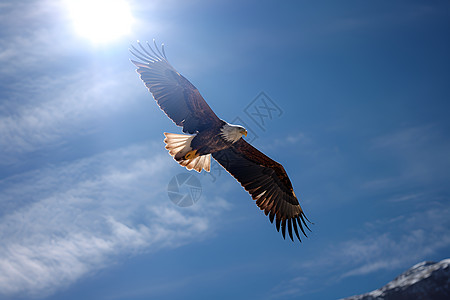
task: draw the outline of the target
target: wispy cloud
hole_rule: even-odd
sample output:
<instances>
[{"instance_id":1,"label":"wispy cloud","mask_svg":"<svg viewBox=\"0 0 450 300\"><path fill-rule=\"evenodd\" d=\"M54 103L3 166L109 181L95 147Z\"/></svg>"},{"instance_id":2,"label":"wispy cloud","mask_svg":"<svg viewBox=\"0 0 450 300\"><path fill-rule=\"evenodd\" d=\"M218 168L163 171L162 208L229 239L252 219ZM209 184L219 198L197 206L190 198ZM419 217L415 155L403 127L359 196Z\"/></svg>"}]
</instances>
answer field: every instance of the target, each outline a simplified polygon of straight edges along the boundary
<instances>
[{"instance_id":1,"label":"wispy cloud","mask_svg":"<svg viewBox=\"0 0 450 300\"><path fill-rule=\"evenodd\" d=\"M72 283L82 276L88 275L108 265L117 254L130 254L151 251L169 247L176 247L200 238L210 231L210 217L216 216L225 207L219 199L211 199L190 209L178 208L167 199L166 185L171 176L171 168L166 166L168 155L162 150L158 152L153 145L136 145L109 152L63 165L9 178L3 186L1 203L6 210L0 220L0 294L4 296L19 295L33 297L44 296ZM4 205L12 201L18 201L19 205ZM149 158L148 153L157 153Z\"/></svg>"},{"instance_id":2,"label":"wispy cloud","mask_svg":"<svg viewBox=\"0 0 450 300\"><path fill-rule=\"evenodd\" d=\"M271 294L269 299L276 299L288 297L288 298L293 297L298 297L315 291L313 289L309 288L310 284L310 280L305 276L298 276L296 277L282 282L276 286L271 290Z\"/></svg>"},{"instance_id":3,"label":"wispy cloud","mask_svg":"<svg viewBox=\"0 0 450 300\"><path fill-rule=\"evenodd\" d=\"M430 202L429 208L422 211L391 218L381 218L375 221L366 223L355 233L353 238L330 245L311 260L304 258L302 262L297 264L295 269L309 276L293 276L293 280L285 280L273 288L271 292L271 298L291 298L320 290L339 283L348 278L367 275L382 271L403 270L422 260L426 260L439 251L450 247L450 222L447 217L450 212L449 208L441 204ZM323 280L325 276L327 280Z\"/></svg>"},{"instance_id":4,"label":"wispy cloud","mask_svg":"<svg viewBox=\"0 0 450 300\"><path fill-rule=\"evenodd\" d=\"M334 20L330 24L326 24L326 27L330 33L334 33L344 31L358 31L404 23L405 24L411 23L427 17L440 14L440 10L435 6L431 4L423 4L409 3L406 5L402 3L398 5L389 5L387 10L376 11L370 16L365 15L364 18L358 15L346 15Z\"/></svg>"},{"instance_id":5,"label":"wispy cloud","mask_svg":"<svg viewBox=\"0 0 450 300\"><path fill-rule=\"evenodd\" d=\"M163 147L150 144L133 145L73 161L65 156L60 146L86 134L94 136L100 122L115 116L139 99L146 92L128 60L127 44L123 49L123 56L113 53L115 48L91 49L70 35L70 24L61 1L46 0L23 3L2 3L0 13L0 64L0 165L7 168L25 157L32 163L25 165L20 174L7 173L0 183L0 297L43 297L105 267L120 254L134 254L179 246L201 238L211 232L211 219L228 207L224 199L214 198L187 209L177 208L167 197L166 186L173 175L170 171L178 167L167 154ZM61 153L66 162L54 161L55 166L44 163L32 171L25 171L33 162L33 152L48 149ZM171 161L173 168L165 165Z\"/></svg>"},{"instance_id":6,"label":"wispy cloud","mask_svg":"<svg viewBox=\"0 0 450 300\"><path fill-rule=\"evenodd\" d=\"M13 163L20 158L19 154L58 145L74 137L90 134L95 129L94 122L121 110L124 105L130 105L142 91L142 85L134 75L133 69L127 58L127 45L123 49L123 60L111 59L110 49L106 52L98 48L98 53L87 47L83 47L74 37L68 36L69 30L63 5L58 1L33 1L25 3L6 4L0 13L0 25L2 38L0 42L0 62L2 66L0 70L0 166Z\"/></svg>"},{"instance_id":7,"label":"wispy cloud","mask_svg":"<svg viewBox=\"0 0 450 300\"><path fill-rule=\"evenodd\" d=\"M14 89L13 95L8 95L17 101L3 104L2 109L5 113L0 116L0 158L4 164L6 159L23 152L27 152L51 145L60 143L70 137L83 135L91 133L92 122L119 110L127 101L129 97L123 89L124 84L119 84L120 81L117 76L124 75L115 73L106 69L102 72L102 76L94 74L89 71L82 71L69 75L63 75L56 78L37 78L35 83L25 89ZM22 103L30 101L30 97L33 103Z\"/></svg>"},{"instance_id":8,"label":"wispy cloud","mask_svg":"<svg viewBox=\"0 0 450 300\"><path fill-rule=\"evenodd\" d=\"M70 48L74 45L74 41L67 39L67 35L64 31L67 27L66 16L61 1L45 0L41 1L13 2L4 3L0 15L1 34L2 38L0 41L0 58L3 67L0 71L0 76L9 76L16 71L20 71L25 76L30 67L33 69L41 68L48 63L55 66L59 63L54 58L64 54L71 53Z\"/></svg>"},{"instance_id":9,"label":"wispy cloud","mask_svg":"<svg viewBox=\"0 0 450 300\"><path fill-rule=\"evenodd\" d=\"M414 149L415 147L411 148L411 146L423 145L431 140L436 138L436 135L440 133L435 130L435 126L429 124L427 125L408 127L402 128L397 130L378 137L373 140L373 148L389 148L393 150L398 150L403 151L409 149Z\"/></svg>"},{"instance_id":10,"label":"wispy cloud","mask_svg":"<svg viewBox=\"0 0 450 300\"><path fill-rule=\"evenodd\" d=\"M364 238L350 240L343 243L338 247L338 251L334 250L332 256L348 268L341 276L344 277L367 274L381 270L391 270L407 266L425 258L442 248L450 246L450 242L449 229L450 223L447 217L450 212L448 208L438 204L434 204L432 208L405 216L398 217L391 219L381 219L375 222L367 223L365 227ZM380 228L386 228L385 232L381 232ZM389 230L389 228L396 228L395 232Z\"/></svg>"},{"instance_id":11,"label":"wispy cloud","mask_svg":"<svg viewBox=\"0 0 450 300\"><path fill-rule=\"evenodd\" d=\"M345 261L352 262L352 268L344 273L341 277L364 275L381 270L392 270L404 268L426 258L442 248L450 246L450 239L448 230L449 222L445 220L444 216L450 212L447 208L445 211L435 209L427 211L423 214L416 214L404 219L398 219L390 226L407 227L403 234L386 233L370 238L349 241L342 245L342 255ZM420 227L416 224L422 224Z\"/></svg>"},{"instance_id":12,"label":"wispy cloud","mask_svg":"<svg viewBox=\"0 0 450 300\"><path fill-rule=\"evenodd\" d=\"M373 139L368 150L375 157L382 155L383 159L382 163L389 161L389 169L393 170L382 177L369 180L362 184L362 188L379 190L408 185L413 185L432 184L437 185L442 184L449 174L450 162L450 158L448 154L450 151L450 142L448 142L447 135L439 124L427 124L420 126L416 126L404 127Z\"/></svg>"}]
</instances>

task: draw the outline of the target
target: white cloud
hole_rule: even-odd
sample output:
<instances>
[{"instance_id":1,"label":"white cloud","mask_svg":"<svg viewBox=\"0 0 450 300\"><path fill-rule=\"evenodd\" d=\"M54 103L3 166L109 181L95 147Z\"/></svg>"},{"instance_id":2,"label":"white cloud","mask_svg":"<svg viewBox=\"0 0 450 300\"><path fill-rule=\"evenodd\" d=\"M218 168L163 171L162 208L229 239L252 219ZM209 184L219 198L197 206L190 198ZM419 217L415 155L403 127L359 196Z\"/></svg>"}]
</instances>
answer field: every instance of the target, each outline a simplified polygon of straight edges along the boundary
<instances>
[{"instance_id":1,"label":"white cloud","mask_svg":"<svg viewBox=\"0 0 450 300\"><path fill-rule=\"evenodd\" d=\"M30 297L42 297L72 283L82 276L86 276L107 266L117 254L130 254L157 250L169 247L176 247L200 238L210 232L210 218L216 217L225 207L220 199L209 199L190 208L179 208L170 202L167 196L166 186L172 175L166 165L171 159L159 145L135 145L63 165L16 176L1 182L2 195L0 201L6 210L0 220L0 295L7 296L20 295ZM18 201L19 205L4 204L11 201ZM153 153L150 159L148 153Z\"/></svg>"},{"instance_id":2,"label":"white cloud","mask_svg":"<svg viewBox=\"0 0 450 300\"><path fill-rule=\"evenodd\" d=\"M368 180L361 185L362 189L382 190L401 187L403 186L416 187L423 185L433 185L438 187L444 184L447 177L450 166L450 158L448 154L450 151L450 144L447 139L445 130L438 124L429 124L420 126L405 127L382 135L372 140L368 149L369 153L373 153L373 157L382 157L381 164L385 164L388 160L390 172L381 177Z\"/></svg>"},{"instance_id":3,"label":"white cloud","mask_svg":"<svg viewBox=\"0 0 450 300\"><path fill-rule=\"evenodd\" d=\"M135 145L72 162L68 162L11 176L0 181L0 293L0 298L13 296L42 297L73 283L80 277L87 276L106 266L121 254L135 254L179 246L204 237L211 233L212 219L229 206L222 198L211 198L190 208L177 208L167 197L166 185L176 172L183 172L158 142L157 148L153 145ZM45 0L22 3L0 3L0 25L2 37L0 43L0 165L12 165L31 152L50 148L56 150L70 138L90 134L97 129L92 124L121 111L146 92L128 60L128 44L123 47L123 56L114 53L114 49L91 49L70 35L70 27L60 1Z\"/></svg>"},{"instance_id":4,"label":"white cloud","mask_svg":"<svg viewBox=\"0 0 450 300\"><path fill-rule=\"evenodd\" d=\"M286 297L291 297L295 296L298 297L313 291L311 289L307 288L310 284L308 278L304 276L299 276L288 280L284 281L279 284L272 289L272 294L270 298L275 298L274 299Z\"/></svg>"},{"instance_id":5,"label":"white cloud","mask_svg":"<svg viewBox=\"0 0 450 300\"><path fill-rule=\"evenodd\" d=\"M120 92L121 87L114 75L110 79L99 78L87 72L80 72L72 75L59 76L55 79L43 78L35 78L38 84L28 85L28 90L16 89L11 96L11 102L3 104L3 111L10 112L0 115L0 144L1 152L5 155L31 151L35 149L59 142L67 136L79 135L89 133L88 122L119 109L127 97ZM18 104L28 101L31 96L34 103L26 104ZM115 101L111 93L115 93ZM108 78L108 74L104 76Z\"/></svg>"},{"instance_id":6,"label":"white cloud","mask_svg":"<svg viewBox=\"0 0 450 300\"><path fill-rule=\"evenodd\" d=\"M393 150L400 151L404 151L409 149L413 146L420 146L425 145L431 141L429 140L435 139L439 132L434 126L430 125L423 125L425 126L409 127L401 128L401 129L387 133L387 134L380 136L376 138L372 141L374 148L387 148Z\"/></svg>"},{"instance_id":7,"label":"white cloud","mask_svg":"<svg viewBox=\"0 0 450 300\"><path fill-rule=\"evenodd\" d=\"M357 250L356 252L348 253L349 257L354 257L360 264L342 275L343 278L351 276L366 275L381 270L388 270L403 269L413 265L419 261L425 260L427 256L431 255L437 251L450 245L450 238L446 229L442 228L429 232L425 229L417 228L398 237L388 234L380 236L370 240L354 241L346 245ZM432 215L439 217L439 211L434 211ZM450 213L447 209L443 214ZM425 218L426 221L432 221ZM421 219L420 222L425 221Z\"/></svg>"},{"instance_id":8,"label":"white cloud","mask_svg":"<svg viewBox=\"0 0 450 300\"><path fill-rule=\"evenodd\" d=\"M302 267L330 269L334 271L339 270L340 278L367 274L381 270L391 270L408 267L426 258L439 250L450 246L450 237L449 233L450 223L447 217L450 212L448 207L430 201L428 204L429 208L422 211L389 219L380 219L374 222L367 222L359 232L360 237L339 243L328 249L321 255L322 259L311 263L303 263Z\"/></svg>"},{"instance_id":9,"label":"white cloud","mask_svg":"<svg viewBox=\"0 0 450 300\"><path fill-rule=\"evenodd\" d=\"M375 12L371 15L364 15L364 17L357 15L352 15L346 14L335 19L331 22L323 26L327 31L329 33L334 34L345 31L360 31L363 29L367 30L386 26L392 26L398 24L406 24L416 22L424 18L440 14L439 10L436 6L420 3L421 4L409 3L407 5L403 4L389 6L388 10L383 10Z\"/></svg>"},{"instance_id":10,"label":"white cloud","mask_svg":"<svg viewBox=\"0 0 450 300\"><path fill-rule=\"evenodd\" d=\"M43 0L39 1L30 1L24 2L16 1L5 4L0 12L0 25L2 29L2 38L0 41L0 60L3 66L0 72L0 76L5 75L10 75L12 72L20 70L25 75L29 68L42 68L46 63L51 62L54 57L65 53L70 52L71 41L67 39L67 35L64 31L67 17L65 15L60 1L48 0ZM64 41L60 39L65 37Z\"/></svg>"},{"instance_id":11,"label":"white cloud","mask_svg":"<svg viewBox=\"0 0 450 300\"><path fill-rule=\"evenodd\" d=\"M450 247L450 222L448 218L450 209L444 205L429 200L426 209L408 214L392 218L381 218L376 221L366 223L354 232L354 237L345 241L327 243L328 247L311 257L302 257L302 261L296 264L292 280L284 280L272 289L270 298L280 298L292 296L299 296L335 286L344 280L357 276L364 276L378 272L395 270L400 272L410 267L420 261L427 260L432 256L441 251ZM286 266L292 266L291 259ZM308 274L307 277L297 275L299 274Z\"/></svg>"},{"instance_id":12,"label":"white cloud","mask_svg":"<svg viewBox=\"0 0 450 300\"><path fill-rule=\"evenodd\" d=\"M95 129L92 123L123 109L124 105L130 105L143 92L142 85L133 71L133 67L128 61L127 44L123 46L123 56L110 54L114 48L95 51L84 46L69 33L64 8L59 1L46 1L8 4L0 13L0 26L3 30L0 42L0 62L2 66L0 70L0 164L5 165L11 164L20 159L18 154L58 145L71 138L92 133Z\"/></svg>"}]
</instances>

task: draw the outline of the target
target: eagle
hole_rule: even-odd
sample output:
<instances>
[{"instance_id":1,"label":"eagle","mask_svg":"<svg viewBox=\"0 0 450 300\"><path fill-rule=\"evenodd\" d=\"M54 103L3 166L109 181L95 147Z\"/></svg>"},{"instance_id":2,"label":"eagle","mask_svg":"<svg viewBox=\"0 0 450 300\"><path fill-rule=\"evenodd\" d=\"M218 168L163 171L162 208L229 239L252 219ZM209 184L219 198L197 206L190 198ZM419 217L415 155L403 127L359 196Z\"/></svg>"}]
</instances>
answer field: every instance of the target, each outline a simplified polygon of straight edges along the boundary
<instances>
[{"instance_id":1,"label":"eagle","mask_svg":"<svg viewBox=\"0 0 450 300\"><path fill-rule=\"evenodd\" d=\"M231 124L219 118L213 111L193 84L183 76L168 62L163 43L160 50L153 39L154 48L147 42L145 47L138 41L139 49L132 45L130 51L138 61L131 59L132 63L137 67L137 72L159 106L175 124L182 127L182 131L187 134L164 133L166 148L171 156L182 166L190 170L195 169L198 173L203 170L210 172L211 156L239 182L269 219L271 223L275 222L277 231L281 231L285 240L287 228L290 239L294 241L293 232L301 243L298 227L306 237L305 227L310 230L306 221L310 222L306 217L295 194L290 180L283 166L270 158L244 140L242 136L247 136L247 131L243 126Z\"/></svg>"}]
</instances>

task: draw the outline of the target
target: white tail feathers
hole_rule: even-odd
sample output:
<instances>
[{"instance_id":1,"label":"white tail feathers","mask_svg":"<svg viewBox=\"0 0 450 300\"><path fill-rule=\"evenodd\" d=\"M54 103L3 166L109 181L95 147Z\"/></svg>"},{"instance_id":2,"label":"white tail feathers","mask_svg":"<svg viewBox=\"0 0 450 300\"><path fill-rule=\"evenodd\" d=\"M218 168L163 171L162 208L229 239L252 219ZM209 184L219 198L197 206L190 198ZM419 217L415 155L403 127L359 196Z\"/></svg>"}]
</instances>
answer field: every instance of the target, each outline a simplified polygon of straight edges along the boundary
<instances>
[{"instance_id":1,"label":"white tail feathers","mask_svg":"<svg viewBox=\"0 0 450 300\"><path fill-rule=\"evenodd\" d=\"M206 172L210 172L211 154L197 156L191 159L186 159L185 156L188 152L192 150L190 144L195 135L189 135L169 133L164 133L165 137L164 141L166 144L166 149L169 150L169 154L181 165L185 167L189 170L193 169L200 173L203 168Z\"/></svg>"},{"instance_id":2,"label":"white tail feathers","mask_svg":"<svg viewBox=\"0 0 450 300\"><path fill-rule=\"evenodd\" d=\"M195 135L188 135L168 133L164 133L165 137L164 141L166 144L166 149L169 150L170 155L174 157L174 159L178 161L184 157L188 152L192 150L190 146L190 144Z\"/></svg>"}]
</instances>

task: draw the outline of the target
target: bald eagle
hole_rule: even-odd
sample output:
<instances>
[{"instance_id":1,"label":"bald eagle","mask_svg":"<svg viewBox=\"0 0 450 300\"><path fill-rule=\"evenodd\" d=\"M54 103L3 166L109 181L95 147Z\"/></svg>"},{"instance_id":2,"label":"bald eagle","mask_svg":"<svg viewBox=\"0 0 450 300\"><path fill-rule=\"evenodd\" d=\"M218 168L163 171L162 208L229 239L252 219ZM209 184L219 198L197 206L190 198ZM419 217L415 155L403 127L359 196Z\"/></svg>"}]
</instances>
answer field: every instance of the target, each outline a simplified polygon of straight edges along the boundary
<instances>
[{"instance_id":1,"label":"bald eagle","mask_svg":"<svg viewBox=\"0 0 450 300\"><path fill-rule=\"evenodd\" d=\"M154 48L147 42L147 49L138 41L139 49L132 45L130 51L139 61L131 60L136 66L142 80L153 96L159 106L175 124L182 127L184 134L164 133L166 148L174 159L182 166L190 170L210 172L211 156L231 174L255 200L258 207L268 216L271 223L275 220L277 231L281 228L283 239L286 235L286 226L290 238L293 242L293 231L301 243L298 227L306 237L304 226L309 230L304 213L295 194L290 180L282 165L271 159L244 140L241 136L247 136L247 130L242 126L230 124L218 118L203 98L197 88L173 68L167 60L163 43L160 51L154 40Z\"/></svg>"}]
</instances>

